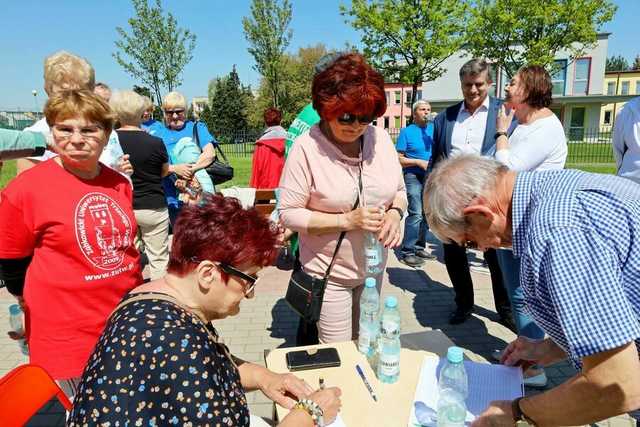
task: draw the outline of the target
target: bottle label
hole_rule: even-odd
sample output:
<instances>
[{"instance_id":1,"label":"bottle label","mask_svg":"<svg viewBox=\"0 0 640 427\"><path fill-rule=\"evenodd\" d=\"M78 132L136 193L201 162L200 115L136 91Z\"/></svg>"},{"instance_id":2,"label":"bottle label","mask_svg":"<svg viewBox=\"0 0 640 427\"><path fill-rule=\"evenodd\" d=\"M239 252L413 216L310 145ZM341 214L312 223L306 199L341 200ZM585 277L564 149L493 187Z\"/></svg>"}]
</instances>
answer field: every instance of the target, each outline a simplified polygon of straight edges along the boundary
<instances>
[{"instance_id":1,"label":"bottle label","mask_svg":"<svg viewBox=\"0 0 640 427\"><path fill-rule=\"evenodd\" d=\"M387 354L381 353L379 360L379 366L381 374L387 376L394 376L399 374L400 362L400 354Z\"/></svg>"},{"instance_id":2,"label":"bottle label","mask_svg":"<svg viewBox=\"0 0 640 427\"><path fill-rule=\"evenodd\" d=\"M377 248L371 248L369 249L365 249L365 253L366 263L367 266L376 266L380 263L380 259Z\"/></svg>"},{"instance_id":3,"label":"bottle label","mask_svg":"<svg viewBox=\"0 0 640 427\"><path fill-rule=\"evenodd\" d=\"M399 335L399 326L397 322L383 321L381 324L381 334L382 334L389 337Z\"/></svg>"},{"instance_id":4,"label":"bottle label","mask_svg":"<svg viewBox=\"0 0 640 427\"><path fill-rule=\"evenodd\" d=\"M370 349L371 345L370 336L369 331L365 328L360 327L360 330L358 338L358 348L360 352L364 353L368 353Z\"/></svg>"},{"instance_id":5,"label":"bottle label","mask_svg":"<svg viewBox=\"0 0 640 427\"><path fill-rule=\"evenodd\" d=\"M368 311L362 310L361 313L361 319L366 322L374 323L376 320L377 315L377 311Z\"/></svg>"}]
</instances>

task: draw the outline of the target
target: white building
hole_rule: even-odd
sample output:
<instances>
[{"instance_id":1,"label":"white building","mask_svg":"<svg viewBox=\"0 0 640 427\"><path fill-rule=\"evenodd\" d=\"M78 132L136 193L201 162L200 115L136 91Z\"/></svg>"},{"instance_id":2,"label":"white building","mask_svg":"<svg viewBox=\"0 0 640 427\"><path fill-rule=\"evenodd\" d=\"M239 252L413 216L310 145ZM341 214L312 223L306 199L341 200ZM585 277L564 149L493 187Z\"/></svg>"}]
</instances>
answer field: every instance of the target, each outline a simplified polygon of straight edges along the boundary
<instances>
[{"instance_id":1,"label":"white building","mask_svg":"<svg viewBox=\"0 0 640 427\"><path fill-rule=\"evenodd\" d=\"M626 101L630 97L620 96L611 96L603 93L609 33L602 33L597 35L597 42L593 48L587 49L582 57L570 61L568 52L559 52L556 56L556 61L561 68L552 76L554 87L552 109L562 121L568 134L577 139L582 139L581 135L588 129L599 130L601 106L609 103ZM435 81L424 82L421 88L423 98L430 102L435 112L462 100L459 76L459 70L472 56L465 52L449 57L442 65L446 72ZM500 98L504 98L504 90L508 77L502 69L498 74L493 70L494 85L491 89L491 94Z\"/></svg>"}]
</instances>

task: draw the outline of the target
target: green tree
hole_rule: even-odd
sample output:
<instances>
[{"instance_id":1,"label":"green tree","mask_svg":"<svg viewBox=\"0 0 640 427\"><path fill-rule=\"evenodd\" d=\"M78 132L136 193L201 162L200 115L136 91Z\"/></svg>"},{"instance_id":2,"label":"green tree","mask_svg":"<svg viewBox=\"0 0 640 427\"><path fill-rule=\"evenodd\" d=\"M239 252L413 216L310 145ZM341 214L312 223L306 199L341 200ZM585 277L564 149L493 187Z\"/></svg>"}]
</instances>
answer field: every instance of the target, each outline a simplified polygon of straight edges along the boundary
<instances>
[{"instance_id":1,"label":"green tree","mask_svg":"<svg viewBox=\"0 0 640 427\"><path fill-rule=\"evenodd\" d=\"M634 62L630 69L635 70L640 70L640 55L637 55L634 60Z\"/></svg>"},{"instance_id":2,"label":"green tree","mask_svg":"<svg viewBox=\"0 0 640 427\"><path fill-rule=\"evenodd\" d=\"M128 20L129 32L119 26L115 28L121 39L114 41L118 50L112 54L120 66L129 74L151 88L157 103L161 104L162 95L161 88L171 91L182 83L181 74L185 66L192 58L192 53L195 46L196 36L186 29L179 28L176 20L171 13L164 14L160 0L155 0L154 5L150 6L147 0L132 0L136 15Z\"/></svg>"},{"instance_id":3,"label":"green tree","mask_svg":"<svg viewBox=\"0 0 640 427\"><path fill-rule=\"evenodd\" d=\"M364 46L364 53L378 70L384 74L387 79L412 85L412 103L416 101L417 86L423 82L437 79L445 71L441 65L445 60L461 48L468 8L466 1L437 0L352 0L351 7L341 6L341 14L347 17L353 27L362 33L362 42Z\"/></svg>"},{"instance_id":4,"label":"green tree","mask_svg":"<svg viewBox=\"0 0 640 427\"><path fill-rule=\"evenodd\" d=\"M572 59L580 56L597 42L597 34L602 25L612 19L617 8L610 0L494 0L490 1L479 1L472 10L472 17L468 26L466 48L473 56L488 58L505 71L511 77L514 70L525 64L535 64L546 66L553 64L556 53L562 50L567 51Z\"/></svg>"},{"instance_id":5,"label":"green tree","mask_svg":"<svg viewBox=\"0 0 640 427\"><path fill-rule=\"evenodd\" d=\"M292 31L289 27L292 15L292 8L289 0L283 0L281 5L278 0L252 0L251 9L251 17L244 17L242 21L245 35L249 45L248 51L254 57L255 63L254 69L260 73L268 82L273 106L279 107L282 93L281 84L283 80L281 71L283 55L290 42L292 35Z\"/></svg>"},{"instance_id":6,"label":"green tree","mask_svg":"<svg viewBox=\"0 0 640 427\"><path fill-rule=\"evenodd\" d=\"M247 128L247 111L253 97L250 88L242 85L234 65L232 70L229 75L222 78L212 79L213 85L212 97L210 101L210 117L207 122L207 124L216 137L226 142L230 141L232 136L238 132Z\"/></svg>"},{"instance_id":7,"label":"green tree","mask_svg":"<svg viewBox=\"0 0 640 427\"><path fill-rule=\"evenodd\" d=\"M606 72L613 71L625 71L629 69L629 65L626 59L620 55L608 57L606 61Z\"/></svg>"},{"instance_id":8,"label":"green tree","mask_svg":"<svg viewBox=\"0 0 640 427\"><path fill-rule=\"evenodd\" d=\"M283 58L281 71L282 75L280 110L283 116L282 122L285 127L289 125L302 108L311 101L311 86L315 70L315 66L319 59L329 51L324 44L317 44L316 46L301 47L295 55L286 54ZM260 128L264 127L263 116L264 111L271 106L271 89L267 80L262 78L258 91L257 98L249 114L249 123L252 128Z\"/></svg>"}]
</instances>

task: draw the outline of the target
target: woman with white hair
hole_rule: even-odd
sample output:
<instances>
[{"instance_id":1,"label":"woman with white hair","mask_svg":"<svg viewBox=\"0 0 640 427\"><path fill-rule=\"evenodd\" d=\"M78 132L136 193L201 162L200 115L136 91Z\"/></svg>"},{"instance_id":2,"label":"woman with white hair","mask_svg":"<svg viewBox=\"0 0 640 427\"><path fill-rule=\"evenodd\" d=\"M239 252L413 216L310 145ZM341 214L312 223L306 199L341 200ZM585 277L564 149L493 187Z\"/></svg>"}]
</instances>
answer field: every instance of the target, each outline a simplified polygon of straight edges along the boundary
<instances>
[{"instance_id":1,"label":"woman with white hair","mask_svg":"<svg viewBox=\"0 0 640 427\"><path fill-rule=\"evenodd\" d=\"M142 115L142 119L141 128L152 135L154 134L153 127L161 124L153 118L154 106L152 100L147 96L142 96L144 103L144 110Z\"/></svg>"},{"instance_id":2,"label":"woman with white hair","mask_svg":"<svg viewBox=\"0 0 640 427\"><path fill-rule=\"evenodd\" d=\"M113 94L110 101L110 105L120 123L117 133L124 152L130 156L130 160L134 168L134 172L131 177L133 186L133 209L138 226L137 245L139 249L143 248L149 261L150 275L152 280L162 277L165 273L169 255L168 248L168 238L169 220L168 211L162 186L162 178L175 171L169 164L167 152L162 140L143 131L140 126L145 105L143 98L133 91L118 91Z\"/></svg>"},{"instance_id":3,"label":"woman with white hair","mask_svg":"<svg viewBox=\"0 0 640 427\"><path fill-rule=\"evenodd\" d=\"M174 223L183 203L178 197L176 186L182 188L187 187L214 187L204 169L212 163L215 157L215 151L214 146L217 142L204 123L198 122L196 127L194 122L187 119L187 108L185 96L176 91L168 93L164 98L162 105L165 127L154 127L154 135L162 139L169 155L169 161L180 180L179 183L169 178L162 180L169 211L170 223ZM201 152L198 158L188 162L178 160L182 157L177 151L184 147L188 148L195 143L197 138L198 146ZM197 176L197 182L194 177L199 170L203 172Z\"/></svg>"},{"instance_id":4,"label":"woman with white hair","mask_svg":"<svg viewBox=\"0 0 640 427\"><path fill-rule=\"evenodd\" d=\"M47 57L44 63L44 90L50 98L61 92L71 90L86 90L93 91L96 87L94 69L86 59L65 51L59 51ZM131 164L126 156L122 156L122 150L114 132L110 137L107 145L100 156L100 162L126 176L132 173ZM47 149L43 155L30 157L18 160L17 165L17 173L19 174L41 162L57 156L57 152ZM47 136L51 135L51 130L47 123L45 117L24 130L43 133ZM108 87L101 82L102 86Z\"/></svg>"}]
</instances>

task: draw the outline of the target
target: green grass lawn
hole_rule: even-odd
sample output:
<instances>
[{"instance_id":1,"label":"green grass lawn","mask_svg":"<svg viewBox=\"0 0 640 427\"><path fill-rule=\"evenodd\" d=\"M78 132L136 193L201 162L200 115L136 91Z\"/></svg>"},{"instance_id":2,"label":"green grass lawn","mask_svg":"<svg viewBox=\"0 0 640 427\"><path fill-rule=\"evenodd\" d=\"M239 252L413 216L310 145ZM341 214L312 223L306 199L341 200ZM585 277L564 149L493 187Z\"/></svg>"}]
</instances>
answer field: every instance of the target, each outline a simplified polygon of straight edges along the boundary
<instances>
[{"instance_id":1,"label":"green grass lawn","mask_svg":"<svg viewBox=\"0 0 640 427\"><path fill-rule=\"evenodd\" d=\"M252 158L248 156L239 156L229 155L227 156L234 169L234 179L218 186L219 189L233 187L233 186L242 187L247 187L250 179ZM616 168L612 157L611 162L597 162L589 163L572 161L571 154L571 143L570 148L570 156L567 160L566 168L578 169L590 172L609 174L615 174ZM8 182L15 176L16 170L16 161L9 161L4 163L0 176L0 189L5 187Z\"/></svg>"},{"instance_id":2,"label":"green grass lawn","mask_svg":"<svg viewBox=\"0 0 640 427\"><path fill-rule=\"evenodd\" d=\"M234 186L243 187L247 187L250 179L251 171L251 157L245 156L237 156L229 155L228 158L231 164L234 168L234 177L232 180L218 186L218 188L226 188ZM10 180L16 175L16 161L9 161L4 163L0 176L0 189L5 187Z\"/></svg>"},{"instance_id":3,"label":"green grass lawn","mask_svg":"<svg viewBox=\"0 0 640 427\"><path fill-rule=\"evenodd\" d=\"M8 161L3 163L2 169L0 173L0 189L4 188L11 179L15 176L16 172L16 161Z\"/></svg>"}]
</instances>

